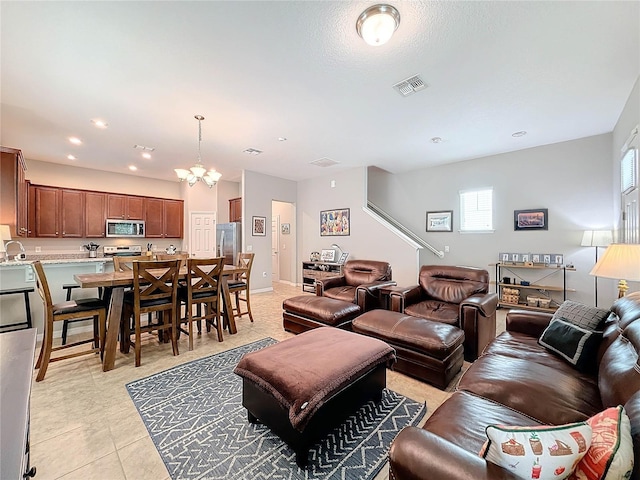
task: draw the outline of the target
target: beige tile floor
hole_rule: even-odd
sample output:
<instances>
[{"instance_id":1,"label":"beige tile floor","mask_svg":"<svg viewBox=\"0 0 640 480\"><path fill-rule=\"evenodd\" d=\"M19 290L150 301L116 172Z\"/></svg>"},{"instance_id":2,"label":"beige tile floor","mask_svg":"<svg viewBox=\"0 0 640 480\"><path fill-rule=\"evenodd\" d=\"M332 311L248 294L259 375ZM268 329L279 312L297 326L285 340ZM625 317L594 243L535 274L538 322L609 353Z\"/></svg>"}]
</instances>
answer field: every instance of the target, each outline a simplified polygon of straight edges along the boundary
<instances>
[{"instance_id":1,"label":"beige tile floor","mask_svg":"<svg viewBox=\"0 0 640 480\"><path fill-rule=\"evenodd\" d=\"M251 295L255 322L251 324L245 316L238 323L238 333L232 336L225 332L224 341L220 343L213 332L196 338L193 352L188 350L186 336L180 338L180 356L172 356L170 344L160 344L151 337L142 345L142 366L135 368L133 364L133 353L126 355L118 353L115 370L102 372L98 357L86 356L51 364L44 381L35 383L35 371L31 399L31 445L32 465L36 466L38 480L60 479L69 480L162 480L170 477L144 426L125 388L126 383L195 359L213 354L266 337L281 340L293 336L282 329L281 307L283 299L302 294L299 287L276 283L272 292ZM387 380L389 388L417 401L426 402L429 414L450 395L415 379L390 371ZM375 480L388 479L386 466ZM504 313L499 315L499 325L504 325Z\"/></svg>"}]
</instances>

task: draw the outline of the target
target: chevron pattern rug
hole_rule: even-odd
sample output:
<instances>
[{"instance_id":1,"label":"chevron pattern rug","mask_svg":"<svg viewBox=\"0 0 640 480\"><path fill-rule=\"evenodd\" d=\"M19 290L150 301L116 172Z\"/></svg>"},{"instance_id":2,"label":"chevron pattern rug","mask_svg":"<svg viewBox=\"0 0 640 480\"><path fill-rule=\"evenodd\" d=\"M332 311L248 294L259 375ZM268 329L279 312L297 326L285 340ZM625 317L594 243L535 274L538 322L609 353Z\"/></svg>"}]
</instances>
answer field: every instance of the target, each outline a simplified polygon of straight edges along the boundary
<instances>
[{"instance_id":1,"label":"chevron pattern rug","mask_svg":"<svg viewBox=\"0 0 640 480\"><path fill-rule=\"evenodd\" d=\"M390 443L404 426L417 424L426 412L425 406L386 389L379 405L370 401L311 449L308 467L303 471L296 466L294 452L266 427L260 424L248 424L246 411L242 405L242 380L232 372L236 364L245 353L276 343L274 339L269 338L191 362L127 384L127 389L143 420L173 480L190 479L292 479L372 479L386 462Z\"/></svg>"}]
</instances>

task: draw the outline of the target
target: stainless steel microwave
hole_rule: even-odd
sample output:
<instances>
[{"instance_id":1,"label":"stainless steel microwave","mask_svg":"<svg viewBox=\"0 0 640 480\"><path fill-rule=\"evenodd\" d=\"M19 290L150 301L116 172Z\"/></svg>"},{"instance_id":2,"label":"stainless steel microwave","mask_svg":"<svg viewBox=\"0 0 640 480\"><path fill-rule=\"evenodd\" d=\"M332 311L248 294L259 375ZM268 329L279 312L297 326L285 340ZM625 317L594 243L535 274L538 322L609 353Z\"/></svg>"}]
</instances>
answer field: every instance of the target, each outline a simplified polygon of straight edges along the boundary
<instances>
[{"instance_id":1,"label":"stainless steel microwave","mask_svg":"<svg viewBox=\"0 0 640 480\"><path fill-rule=\"evenodd\" d=\"M106 237L145 237L145 222L141 220L132 220L106 219Z\"/></svg>"}]
</instances>

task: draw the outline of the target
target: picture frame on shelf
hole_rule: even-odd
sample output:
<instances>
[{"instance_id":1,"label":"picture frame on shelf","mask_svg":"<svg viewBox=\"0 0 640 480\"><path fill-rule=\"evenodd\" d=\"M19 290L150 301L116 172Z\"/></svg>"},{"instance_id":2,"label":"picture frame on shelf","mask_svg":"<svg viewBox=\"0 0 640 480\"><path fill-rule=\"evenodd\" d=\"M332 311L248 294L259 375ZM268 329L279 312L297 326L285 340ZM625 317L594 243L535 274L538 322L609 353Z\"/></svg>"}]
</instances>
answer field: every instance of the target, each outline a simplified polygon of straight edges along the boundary
<instances>
[{"instance_id":1,"label":"picture frame on shelf","mask_svg":"<svg viewBox=\"0 0 640 480\"><path fill-rule=\"evenodd\" d=\"M453 219L453 210L449 210L445 211L426 211L426 232L453 232L452 218Z\"/></svg>"},{"instance_id":2,"label":"picture frame on shelf","mask_svg":"<svg viewBox=\"0 0 640 480\"><path fill-rule=\"evenodd\" d=\"M539 209L514 210L514 231L540 230L548 230L548 209L544 208Z\"/></svg>"},{"instance_id":3,"label":"picture frame on shelf","mask_svg":"<svg viewBox=\"0 0 640 480\"><path fill-rule=\"evenodd\" d=\"M346 261L349 255L349 252L343 252L337 262L338 264L343 265Z\"/></svg>"},{"instance_id":4,"label":"picture frame on shelf","mask_svg":"<svg viewBox=\"0 0 640 480\"><path fill-rule=\"evenodd\" d=\"M290 233L290 224L288 223L282 223L281 226L281 233L284 235L289 235Z\"/></svg>"},{"instance_id":5,"label":"picture frame on shelf","mask_svg":"<svg viewBox=\"0 0 640 480\"><path fill-rule=\"evenodd\" d=\"M266 236L266 217L260 216L252 216L252 236Z\"/></svg>"},{"instance_id":6,"label":"picture frame on shelf","mask_svg":"<svg viewBox=\"0 0 640 480\"><path fill-rule=\"evenodd\" d=\"M324 262L334 262L335 260L335 255L336 251L333 249L322 249L321 252L321 261Z\"/></svg>"},{"instance_id":7,"label":"picture frame on shelf","mask_svg":"<svg viewBox=\"0 0 640 480\"><path fill-rule=\"evenodd\" d=\"M551 254L551 262L549 263L559 266L563 265L564 261L564 256L561 254Z\"/></svg>"},{"instance_id":8,"label":"picture frame on shelf","mask_svg":"<svg viewBox=\"0 0 640 480\"><path fill-rule=\"evenodd\" d=\"M541 254L532 254L531 256L531 260L534 264L539 263L543 263L541 262L543 255Z\"/></svg>"},{"instance_id":9,"label":"picture frame on shelf","mask_svg":"<svg viewBox=\"0 0 640 480\"><path fill-rule=\"evenodd\" d=\"M348 208L341 209L325 210L320 212L320 236L346 236L350 235L350 209Z\"/></svg>"}]
</instances>

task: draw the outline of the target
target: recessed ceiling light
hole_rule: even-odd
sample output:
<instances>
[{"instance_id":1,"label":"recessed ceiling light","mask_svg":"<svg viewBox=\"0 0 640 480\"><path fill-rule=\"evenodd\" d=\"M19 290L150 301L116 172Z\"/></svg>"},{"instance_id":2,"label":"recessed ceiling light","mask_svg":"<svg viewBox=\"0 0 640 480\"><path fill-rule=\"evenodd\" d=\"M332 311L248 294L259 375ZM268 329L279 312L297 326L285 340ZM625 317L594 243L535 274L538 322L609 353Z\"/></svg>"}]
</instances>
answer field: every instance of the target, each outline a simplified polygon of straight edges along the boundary
<instances>
[{"instance_id":1,"label":"recessed ceiling light","mask_svg":"<svg viewBox=\"0 0 640 480\"><path fill-rule=\"evenodd\" d=\"M278 137L278 141L283 142L287 140L287 138L285 137Z\"/></svg>"},{"instance_id":2,"label":"recessed ceiling light","mask_svg":"<svg viewBox=\"0 0 640 480\"><path fill-rule=\"evenodd\" d=\"M92 119L91 122L98 128L104 129L108 127L108 123L105 122L105 121L98 119Z\"/></svg>"},{"instance_id":3,"label":"recessed ceiling light","mask_svg":"<svg viewBox=\"0 0 640 480\"><path fill-rule=\"evenodd\" d=\"M133 171L137 171L137 167L135 165L131 165L127 168L129 168L129 170Z\"/></svg>"},{"instance_id":4,"label":"recessed ceiling light","mask_svg":"<svg viewBox=\"0 0 640 480\"><path fill-rule=\"evenodd\" d=\"M251 155L258 155L262 153L263 153L263 151L258 149L252 148L248 148L243 151L243 152Z\"/></svg>"},{"instance_id":5,"label":"recessed ceiling light","mask_svg":"<svg viewBox=\"0 0 640 480\"><path fill-rule=\"evenodd\" d=\"M145 153L142 153L142 157L146 159L151 159L151 154L147 152L143 152Z\"/></svg>"},{"instance_id":6,"label":"recessed ceiling light","mask_svg":"<svg viewBox=\"0 0 640 480\"><path fill-rule=\"evenodd\" d=\"M82 144L82 142L79 138L75 137L69 137L68 139L70 143L75 144L73 145L78 145Z\"/></svg>"},{"instance_id":7,"label":"recessed ceiling light","mask_svg":"<svg viewBox=\"0 0 640 480\"><path fill-rule=\"evenodd\" d=\"M431 142L435 144L438 144L443 142L443 139L440 137L433 137L432 139L431 137Z\"/></svg>"},{"instance_id":8,"label":"recessed ceiling light","mask_svg":"<svg viewBox=\"0 0 640 480\"><path fill-rule=\"evenodd\" d=\"M68 156L67 154L67 159L71 160L75 160L78 158L73 155L69 154Z\"/></svg>"},{"instance_id":9,"label":"recessed ceiling light","mask_svg":"<svg viewBox=\"0 0 640 480\"><path fill-rule=\"evenodd\" d=\"M522 137L528 134L527 133L526 131L517 131L519 132L514 132L512 135L512 137Z\"/></svg>"}]
</instances>

